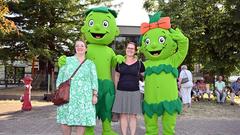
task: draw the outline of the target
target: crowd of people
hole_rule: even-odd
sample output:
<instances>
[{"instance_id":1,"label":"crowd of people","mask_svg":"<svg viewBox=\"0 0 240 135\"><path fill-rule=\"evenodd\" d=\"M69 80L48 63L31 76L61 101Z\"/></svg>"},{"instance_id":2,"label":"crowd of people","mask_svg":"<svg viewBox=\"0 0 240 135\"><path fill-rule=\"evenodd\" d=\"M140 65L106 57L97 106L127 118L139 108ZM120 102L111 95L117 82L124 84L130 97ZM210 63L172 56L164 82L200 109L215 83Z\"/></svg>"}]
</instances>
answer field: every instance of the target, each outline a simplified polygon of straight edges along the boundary
<instances>
[{"instance_id":1,"label":"crowd of people","mask_svg":"<svg viewBox=\"0 0 240 135\"><path fill-rule=\"evenodd\" d=\"M142 23L140 30L142 36L140 44L141 44L140 51L145 56L146 60L144 63L136 55L138 51L136 42L128 42L125 47L125 57L121 55L116 55L112 48L108 47L119 34L119 29L116 24L115 18L117 17L117 13L107 7L96 7L86 11L84 24L81 29L81 32L84 36L87 43L78 40L75 44L75 55L63 58L58 64L61 64L56 83L56 87L67 80L71 80L70 87L69 102L57 107L57 122L61 125L64 135L71 135L72 127L76 127L77 135L89 134L93 135L97 117L102 123L102 134L107 135L118 135L113 129L111 125L113 113L119 115L120 127L122 135L127 135L127 130L130 129L130 134L135 135L137 124L137 115L143 114L146 128L146 135L159 134L158 117L161 117L163 135L170 135L175 134L175 130L177 114L181 113L183 103L183 111L192 106L192 98L191 94L194 90L196 96L202 99L206 92L210 101L211 95L210 86L204 83L204 79L194 84L192 74L186 65L182 65L180 74L177 69L187 56L189 40L178 28L174 29L171 27L170 18L161 16L161 11L150 17L150 22ZM219 104L225 103L226 97L226 85L221 76L219 76L218 81L215 82L215 93ZM239 94L239 82L232 84L231 98L232 104L234 101L234 97ZM116 71L111 71L113 67ZM179 95L183 101L180 100Z\"/></svg>"},{"instance_id":2,"label":"crowd of people","mask_svg":"<svg viewBox=\"0 0 240 135\"><path fill-rule=\"evenodd\" d=\"M216 101L218 104L222 104L226 102L226 98L229 97L230 97L230 104L232 105L236 104L234 100L235 96L239 96L240 92L240 77L235 81L231 83L228 85L225 84L227 83L223 80L223 76L218 76L218 77L214 84L206 83L203 78L200 79L196 81L192 90L191 97L192 95L193 100L198 101L203 100L203 95L206 94L207 94L209 102L211 100L211 96L212 96L216 97Z\"/></svg>"},{"instance_id":3,"label":"crowd of people","mask_svg":"<svg viewBox=\"0 0 240 135\"><path fill-rule=\"evenodd\" d=\"M98 99L98 86L96 68L93 62L90 60L83 61L86 59L85 54L87 50L87 47L85 43L81 41L77 41L75 45L75 55L67 58L67 64L60 68L57 80L57 86L68 78L72 71L81 63L83 65L80 70L72 80L70 96L70 101L69 103L58 107L57 112L57 122L61 124L64 134L70 134L71 130L71 125L82 125L77 127L77 133L83 134L86 126L94 126L96 123L96 114L95 105ZM131 135L134 135L136 131L137 115L142 114L141 103L144 93L144 82L143 78L145 69L143 63L136 57L137 45L130 41L126 46L126 60L121 64L117 64L115 68L115 81L116 97L113 105L112 112L120 115L119 119L122 135L127 135L128 125L130 129ZM182 65L178 80L179 92L179 96L181 97L183 105L183 111L186 111L191 106L192 100L198 101L203 100L204 94L207 94L209 102L211 99L211 95L217 96L216 97L218 105L225 103L228 94L230 97L231 105L235 105L234 98L240 95L240 77L228 87L223 80L223 76L218 76L218 80L214 83L215 88L213 88L213 84L205 83L204 78L201 78L194 83L193 82L193 77L191 72L186 65Z\"/></svg>"},{"instance_id":4,"label":"crowd of people","mask_svg":"<svg viewBox=\"0 0 240 135\"><path fill-rule=\"evenodd\" d=\"M208 101L209 101L213 98L211 97L216 97L216 100L217 104L222 104L226 103L226 98L229 97L230 97L230 103L231 105L235 105L236 104L234 100L235 98L235 96L239 96L240 94L240 77L235 81L233 82L228 86L224 80L223 81L223 76L218 76L214 84L212 83L206 83L204 78L203 77L197 80L193 83L192 77L192 73L188 70L186 65L181 66L181 70L179 78L179 95L181 98L184 106L184 110L186 110L186 105L189 107L191 107L191 101L199 101L203 100L205 93L207 96ZM187 78L186 77L190 80L189 81L185 83L182 83L183 78Z\"/></svg>"},{"instance_id":5,"label":"crowd of people","mask_svg":"<svg viewBox=\"0 0 240 135\"><path fill-rule=\"evenodd\" d=\"M93 62L88 59L84 61L86 59L85 55L87 50L86 44L82 41L77 41L75 45L75 55L67 58L66 64L62 67L60 69L57 80L57 86L68 78L80 63L83 65L80 70L72 80L72 82L70 93L70 103L58 107L57 112L57 122L61 124L63 131L66 135L71 133L71 125L82 125L77 127L77 134L83 134L86 126L94 126L96 123L96 114L95 105L98 100L98 86L96 68ZM137 115L142 114L141 103L144 93L144 82L143 78L145 69L143 63L136 57L137 45L130 41L126 46L125 54L126 53L125 61L121 64L117 64L115 68L115 83L116 97L113 105L112 112L120 115L119 121L122 134L125 135L127 134L128 125L132 135L134 135L136 131ZM202 77L193 84L193 77L191 72L186 65L182 65L178 80L179 92L179 96L181 97L183 106L183 111L186 111L191 106L192 100L198 101L203 100L204 94L207 94L209 102L212 95L216 96L217 102L218 104L222 104L226 102L226 98L229 93L231 105L235 105L234 98L240 95L240 77L227 88L222 76L218 76L218 80L214 83L215 88L211 85L205 82Z\"/></svg>"}]
</instances>

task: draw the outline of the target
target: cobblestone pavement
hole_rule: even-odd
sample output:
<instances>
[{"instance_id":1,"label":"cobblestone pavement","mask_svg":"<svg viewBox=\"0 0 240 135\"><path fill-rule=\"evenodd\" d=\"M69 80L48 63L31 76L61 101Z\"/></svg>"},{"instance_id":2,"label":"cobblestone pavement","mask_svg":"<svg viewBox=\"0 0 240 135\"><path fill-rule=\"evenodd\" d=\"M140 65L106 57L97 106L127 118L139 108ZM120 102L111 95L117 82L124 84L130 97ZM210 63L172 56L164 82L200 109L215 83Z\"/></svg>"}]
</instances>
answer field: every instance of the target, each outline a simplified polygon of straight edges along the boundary
<instances>
[{"instance_id":1,"label":"cobblestone pavement","mask_svg":"<svg viewBox=\"0 0 240 135\"><path fill-rule=\"evenodd\" d=\"M19 111L8 113L0 113L0 135L62 135L61 131L60 126L55 123L55 117L56 107L52 105L47 105L49 106L34 107L32 111L28 112L23 112ZM199 119L201 118L193 119L189 119L186 117L179 117L177 121L176 130L176 135L240 135L240 119L216 119L212 118L208 119ZM143 119L141 115L138 119L138 124L137 131L136 135L144 135L145 129ZM98 123L95 129L97 135L101 135L101 122L98 121ZM119 123L112 123L114 130L120 133L119 128ZM160 128L160 134L161 132L161 126Z\"/></svg>"}]
</instances>

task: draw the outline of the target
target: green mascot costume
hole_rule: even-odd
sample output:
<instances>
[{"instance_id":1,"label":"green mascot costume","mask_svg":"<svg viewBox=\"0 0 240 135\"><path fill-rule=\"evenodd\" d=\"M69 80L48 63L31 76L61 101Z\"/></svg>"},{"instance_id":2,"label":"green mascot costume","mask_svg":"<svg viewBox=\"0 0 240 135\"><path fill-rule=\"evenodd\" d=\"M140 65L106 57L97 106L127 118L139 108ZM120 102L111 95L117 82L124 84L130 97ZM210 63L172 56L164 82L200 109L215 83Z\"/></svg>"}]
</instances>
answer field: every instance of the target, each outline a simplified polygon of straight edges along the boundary
<instances>
[{"instance_id":1,"label":"green mascot costume","mask_svg":"<svg viewBox=\"0 0 240 135\"><path fill-rule=\"evenodd\" d=\"M161 17L161 12L157 12L157 13L150 17L150 23L142 23L140 30L141 32L141 46L140 50L144 55L147 59L144 64L146 69L145 74L145 95L143 105L143 110L146 129L146 135L158 135L158 117L162 115L163 135L174 135L175 131L176 119L177 113L180 113L182 109L182 105L180 100L178 97L177 83L178 73L177 67L182 63L185 58L187 54L188 48L188 38L183 35L179 29L175 30L171 28L170 19L169 17Z\"/></svg>"},{"instance_id":2,"label":"green mascot costume","mask_svg":"<svg viewBox=\"0 0 240 135\"><path fill-rule=\"evenodd\" d=\"M87 10L85 14L86 16L84 23L84 25L81 29L81 31L84 35L88 43L87 58L91 59L95 64L97 69L99 89L98 92L98 102L96 108L97 117L102 120L102 129L103 127L102 135L113 135L117 134L111 129L112 106L115 98L115 90L114 84L112 80L111 70L116 64L118 62L120 63L124 58L119 55L116 56L113 50L108 46L115 38L115 37L119 35L119 28L117 27L115 18L117 17L117 13L113 10L106 7L97 7L99 8L94 8ZM86 135L90 135L94 134L94 128L92 127L86 129Z\"/></svg>"}]
</instances>

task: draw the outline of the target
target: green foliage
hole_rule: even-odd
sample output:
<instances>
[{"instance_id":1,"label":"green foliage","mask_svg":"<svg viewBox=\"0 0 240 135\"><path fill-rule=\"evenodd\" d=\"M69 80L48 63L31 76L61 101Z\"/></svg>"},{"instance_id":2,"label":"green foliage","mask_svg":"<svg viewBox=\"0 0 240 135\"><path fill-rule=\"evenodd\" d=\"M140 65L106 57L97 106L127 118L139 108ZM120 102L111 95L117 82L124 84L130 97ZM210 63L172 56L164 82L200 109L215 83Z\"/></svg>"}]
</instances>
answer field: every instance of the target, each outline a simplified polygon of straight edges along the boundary
<instances>
[{"instance_id":1,"label":"green foliage","mask_svg":"<svg viewBox=\"0 0 240 135\"><path fill-rule=\"evenodd\" d=\"M33 83L33 87L36 89L46 89L46 74L49 73L50 74L56 65L54 62L58 59L57 58L63 54L69 55L73 54L75 41L81 38L80 29L83 24L84 13L90 5L94 4L105 3L111 0L93 0L89 1L69 0L19 0L15 2L8 0L7 5L9 9L9 13L12 13L12 16L7 18L15 23L18 29L18 33L12 33L4 35L0 33L0 52L4 52L0 54L0 59L5 61L9 60L13 61L17 59L24 60L32 61L33 63L38 58L39 65L39 69L37 72L33 72L33 74L36 77ZM35 75L35 73L40 75Z\"/></svg>"},{"instance_id":2,"label":"green foliage","mask_svg":"<svg viewBox=\"0 0 240 135\"><path fill-rule=\"evenodd\" d=\"M67 51L69 53L73 52L73 48L75 41L80 38L80 29L83 24L83 17L87 7L90 5L99 3L109 1L109 0L102 1L94 0L83 2L76 0L20 0L16 3L10 1L7 3L10 11L14 16L7 19L13 20L19 29L19 34L17 38L20 40L16 40L16 34L10 34L5 36L0 39L0 44L2 47L7 46L11 47L10 48L12 52L16 50L11 48L16 48L16 45L20 43L23 49L19 52L14 53L21 53L25 59L32 59L33 57L40 56L46 61L53 61L59 56L63 54ZM15 56L11 57L8 59L15 59ZM4 39L10 39L7 41ZM11 41L11 43L8 42Z\"/></svg>"},{"instance_id":3,"label":"green foliage","mask_svg":"<svg viewBox=\"0 0 240 135\"><path fill-rule=\"evenodd\" d=\"M196 63L201 63L203 66L203 72L207 72L213 74L220 74L228 76L238 68L239 70L240 64L240 39L240 1L230 0L168 0L170 1L159 0L157 1L147 0L144 5L144 6L149 12L164 11L166 15L171 17L172 27L179 27L184 33L189 38L190 42L189 52L187 57L184 62L184 63L192 66Z\"/></svg>"}]
</instances>

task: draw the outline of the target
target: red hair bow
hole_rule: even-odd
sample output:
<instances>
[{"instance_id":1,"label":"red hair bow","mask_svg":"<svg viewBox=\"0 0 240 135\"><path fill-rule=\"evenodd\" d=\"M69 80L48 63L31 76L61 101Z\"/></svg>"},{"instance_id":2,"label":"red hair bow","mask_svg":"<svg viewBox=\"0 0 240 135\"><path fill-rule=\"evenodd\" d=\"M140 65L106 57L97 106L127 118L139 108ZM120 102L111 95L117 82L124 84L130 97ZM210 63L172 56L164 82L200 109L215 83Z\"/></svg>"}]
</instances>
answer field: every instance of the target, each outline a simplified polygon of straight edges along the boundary
<instances>
[{"instance_id":1,"label":"red hair bow","mask_svg":"<svg viewBox=\"0 0 240 135\"><path fill-rule=\"evenodd\" d=\"M160 28L167 29L171 28L170 17L164 17L160 19L159 18L158 22L150 23L151 24L147 23L142 23L140 29L140 33L143 34L147 32L149 30L155 28Z\"/></svg>"}]
</instances>

